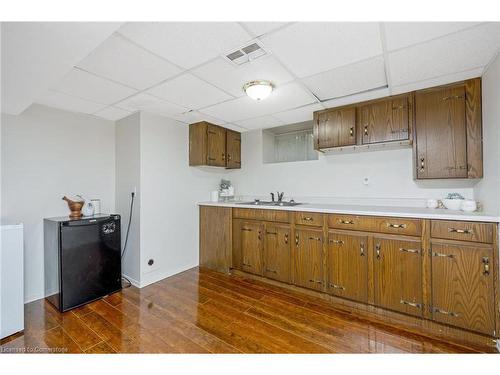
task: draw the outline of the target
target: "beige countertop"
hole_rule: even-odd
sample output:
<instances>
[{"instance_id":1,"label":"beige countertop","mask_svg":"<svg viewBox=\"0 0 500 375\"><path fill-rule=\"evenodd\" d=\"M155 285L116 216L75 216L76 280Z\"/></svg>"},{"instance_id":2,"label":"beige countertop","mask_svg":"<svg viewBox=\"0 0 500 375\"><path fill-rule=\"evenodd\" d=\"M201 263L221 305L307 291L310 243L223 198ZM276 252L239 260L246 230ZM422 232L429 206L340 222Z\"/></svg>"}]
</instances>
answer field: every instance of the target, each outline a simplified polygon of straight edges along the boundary
<instances>
[{"instance_id":1,"label":"beige countertop","mask_svg":"<svg viewBox=\"0 0 500 375\"><path fill-rule=\"evenodd\" d=\"M500 216L483 212L477 212L469 213L445 209L433 209L417 207L379 206L335 204L322 204L316 203L312 204L306 203L291 207L273 206L263 206L251 204L242 204L242 202L233 201L231 202L201 202L197 205L204 206L214 206L240 208L252 208L276 210L301 211L327 213L378 216L431 219L472 221L483 222L500 222Z\"/></svg>"}]
</instances>

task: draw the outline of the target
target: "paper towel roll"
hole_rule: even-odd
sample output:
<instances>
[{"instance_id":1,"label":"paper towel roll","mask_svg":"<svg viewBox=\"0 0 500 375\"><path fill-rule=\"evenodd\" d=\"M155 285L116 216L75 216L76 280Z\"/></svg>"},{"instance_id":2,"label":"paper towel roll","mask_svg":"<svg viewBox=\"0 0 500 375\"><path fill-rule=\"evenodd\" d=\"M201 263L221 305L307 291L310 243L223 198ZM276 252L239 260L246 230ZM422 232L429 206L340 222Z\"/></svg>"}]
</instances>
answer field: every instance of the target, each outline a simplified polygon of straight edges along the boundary
<instances>
[{"instance_id":1,"label":"paper towel roll","mask_svg":"<svg viewBox=\"0 0 500 375\"><path fill-rule=\"evenodd\" d=\"M219 191L217 190L211 192L210 197L211 202L218 202L219 200Z\"/></svg>"}]
</instances>

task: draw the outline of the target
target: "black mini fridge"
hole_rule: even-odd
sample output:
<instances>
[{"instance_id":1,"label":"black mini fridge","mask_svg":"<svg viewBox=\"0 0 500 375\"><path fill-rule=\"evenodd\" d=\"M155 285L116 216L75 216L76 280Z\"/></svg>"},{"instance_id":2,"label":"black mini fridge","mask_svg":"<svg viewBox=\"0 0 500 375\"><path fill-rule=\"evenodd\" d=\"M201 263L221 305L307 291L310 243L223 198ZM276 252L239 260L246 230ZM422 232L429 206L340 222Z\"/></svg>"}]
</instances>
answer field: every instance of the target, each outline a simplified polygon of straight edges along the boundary
<instances>
[{"instance_id":1,"label":"black mini fridge","mask_svg":"<svg viewBox=\"0 0 500 375\"><path fill-rule=\"evenodd\" d=\"M121 289L121 228L119 215L97 215L78 219L71 219L67 217L44 218L44 243L45 293L47 300L62 312L66 311L103 297Z\"/></svg>"}]
</instances>

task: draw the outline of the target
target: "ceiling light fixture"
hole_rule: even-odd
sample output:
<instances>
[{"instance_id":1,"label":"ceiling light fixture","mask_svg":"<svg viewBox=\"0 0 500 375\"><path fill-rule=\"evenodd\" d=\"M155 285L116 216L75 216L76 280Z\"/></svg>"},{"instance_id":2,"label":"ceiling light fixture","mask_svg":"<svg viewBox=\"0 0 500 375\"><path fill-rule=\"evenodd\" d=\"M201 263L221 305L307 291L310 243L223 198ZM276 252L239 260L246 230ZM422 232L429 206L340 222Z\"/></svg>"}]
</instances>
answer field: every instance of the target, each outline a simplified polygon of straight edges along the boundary
<instances>
[{"instance_id":1,"label":"ceiling light fixture","mask_svg":"<svg viewBox=\"0 0 500 375\"><path fill-rule=\"evenodd\" d=\"M249 97L255 100L263 100L268 97L271 93L273 89L273 85L270 81L260 80L252 81L246 83L243 87L243 89Z\"/></svg>"}]
</instances>

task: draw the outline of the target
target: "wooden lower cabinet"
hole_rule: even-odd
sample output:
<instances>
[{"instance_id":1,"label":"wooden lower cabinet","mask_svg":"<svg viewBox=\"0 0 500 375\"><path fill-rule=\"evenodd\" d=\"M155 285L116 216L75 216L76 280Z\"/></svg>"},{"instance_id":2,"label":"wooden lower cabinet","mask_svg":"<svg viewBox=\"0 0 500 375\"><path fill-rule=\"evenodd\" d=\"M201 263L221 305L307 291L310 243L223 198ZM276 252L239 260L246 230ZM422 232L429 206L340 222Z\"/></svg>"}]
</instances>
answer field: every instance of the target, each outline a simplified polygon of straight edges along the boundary
<instances>
[{"instance_id":1,"label":"wooden lower cabinet","mask_svg":"<svg viewBox=\"0 0 500 375\"><path fill-rule=\"evenodd\" d=\"M239 239L240 237L241 265L241 270L254 274L261 275L263 270L262 263L263 241L262 234L264 225L259 222L243 221L239 227L240 232Z\"/></svg>"},{"instance_id":2,"label":"wooden lower cabinet","mask_svg":"<svg viewBox=\"0 0 500 375\"><path fill-rule=\"evenodd\" d=\"M311 289L322 291L324 288L323 251L323 229L315 229L295 228L295 244L293 260L293 281L295 285Z\"/></svg>"},{"instance_id":3,"label":"wooden lower cabinet","mask_svg":"<svg viewBox=\"0 0 500 375\"><path fill-rule=\"evenodd\" d=\"M328 236L327 257L327 291L333 295L346 298L360 302L367 303L368 273L368 258L367 254L368 238L366 235L348 234L341 232L330 231Z\"/></svg>"},{"instance_id":4,"label":"wooden lower cabinet","mask_svg":"<svg viewBox=\"0 0 500 375\"><path fill-rule=\"evenodd\" d=\"M219 207L201 206L199 211L200 219L200 235L199 248L200 246L199 262L200 266L209 268L224 273L228 273L231 267L232 239L231 223L232 221L232 212L231 208L223 207Z\"/></svg>"},{"instance_id":5,"label":"wooden lower cabinet","mask_svg":"<svg viewBox=\"0 0 500 375\"><path fill-rule=\"evenodd\" d=\"M495 330L495 314L493 264L493 248L486 245L463 243L450 243L439 241L432 241L431 246L432 304L431 309L433 319L439 322L487 334L493 335Z\"/></svg>"},{"instance_id":6,"label":"wooden lower cabinet","mask_svg":"<svg viewBox=\"0 0 500 375\"><path fill-rule=\"evenodd\" d=\"M263 275L268 278L288 283L290 282L291 264L291 230L290 225L282 224L271 224L265 223L265 238L263 258Z\"/></svg>"},{"instance_id":7,"label":"wooden lower cabinet","mask_svg":"<svg viewBox=\"0 0 500 375\"><path fill-rule=\"evenodd\" d=\"M374 252L373 256L374 282L374 299L377 306L417 316L423 316L422 260L422 256L421 241L417 240L399 239L384 237L374 237Z\"/></svg>"}]
</instances>

